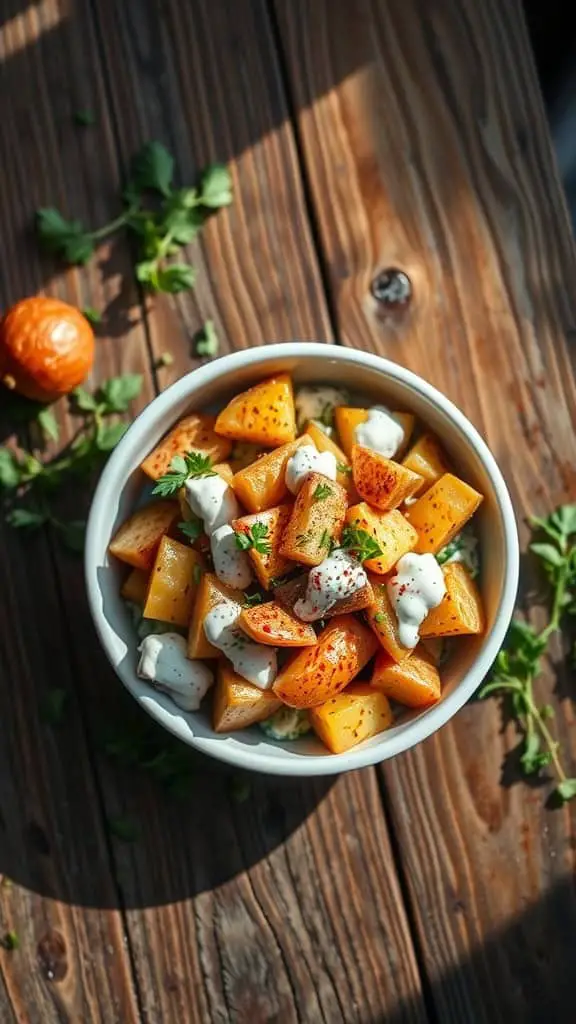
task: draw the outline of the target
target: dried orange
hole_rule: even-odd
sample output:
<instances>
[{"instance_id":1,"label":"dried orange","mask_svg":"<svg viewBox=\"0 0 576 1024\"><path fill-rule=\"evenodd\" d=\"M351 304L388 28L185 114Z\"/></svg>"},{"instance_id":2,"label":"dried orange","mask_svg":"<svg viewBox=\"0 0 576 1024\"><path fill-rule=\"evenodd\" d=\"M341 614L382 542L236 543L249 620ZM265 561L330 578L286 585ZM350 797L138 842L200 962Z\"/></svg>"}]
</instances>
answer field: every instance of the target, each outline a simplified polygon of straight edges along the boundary
<instances>
[{"instance_id":1,"label":"dried orange","mask_svg":"<svg viewBox=\"0 0 576 1024\"><path fill-rule=\"evenodd\" d=\"M6 386L31 399L44 402L52 401L69 392L82 382L92 367L94 356L94 334L88 322L79 310L57 299L39 296L22 299L8 310L0 325L0 378Z\"/></svg>"}]
</instances>

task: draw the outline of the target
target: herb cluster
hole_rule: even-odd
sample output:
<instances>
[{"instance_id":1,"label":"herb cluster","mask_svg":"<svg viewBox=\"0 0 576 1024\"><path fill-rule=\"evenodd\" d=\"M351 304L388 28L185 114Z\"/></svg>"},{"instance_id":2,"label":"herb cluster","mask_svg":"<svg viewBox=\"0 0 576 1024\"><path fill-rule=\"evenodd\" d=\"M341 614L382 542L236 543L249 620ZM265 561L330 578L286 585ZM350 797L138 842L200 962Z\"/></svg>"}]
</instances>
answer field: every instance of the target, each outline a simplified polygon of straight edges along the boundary
<instances>
[{"instance_id":1,"label":"herb cluster","mask_svg":"<svg viewBox=\"0 0 576 1024\"><path fill-rule=\"evenodd\" d=\"M238 531L235 535L236 544L240 550L245 551L252 549L261 554L266 555L271 554L271 546L269 541L267 540L269 531L268 525L260 522L255 522L249 529L247 533Z\"/></svg>"},{"instance_id":2,"label":"herb cluster","mask_svg":"<svg viewBox=\"0 0 576 1024\"><path fill-rule=\"evenodd\" d=\"M169 471L158 479L152 493L165 497L169 497L177 493L185 484L188 479L213 476L217 475L212 466L212 458L196 451L191 451L182 455L176 455L171 461Z\"/></svg>"},{"instance_id":3,"label":"herb cluster","mask_svg":"<svg viewBox=\"0 0 576 1024\"><path fill-rule=\"evenodd\" d=\"M505 645L498 655L489 680L479 691L479 697L502 696L508 700L522 737L521 765L524 772L529 776L551 766L556 777L555 795L564 802L576 796L576 778L568 777L563 766L559 741L554 737L549 723L555 713L550 705L539 705L534 693L534 685L541 671L543 656L547 653L551 637L561 629L565 615L576 615L576 505L565 505L546 518L533 518L530 524L547 539L530 544L530 549L542 564L549 586L549 618L545 627L538 632L530 624L518 619L513 620Z\"/></svg>"},{"instance_id":4,"label":"herb cluster","mask_svg":"<svg viewBox=\"0 0 576 1024\"><path fill-rule=\"evenodd\" d=\"M92 395L80 386L70 396L71 409L82 417L82 425L71 443L56 457L44 462L31 451L23 449L0 448L0 490L4 499L5 520L15 528L37 529L48 524L54 528L66 547L73 551L81 551L84 543L85 522L81 520L63 521L55 512L55 501L64 486L73 481L88 480L121 438L129 425L124 422L109 422L109 417L127 412L131 401L139 395L142 385L141 375L127 374L107 380ZM52 410L46 407L39 411L37 421L46 437L54 441L58 441L59 433L57 421Z\"/></svg>"},{"instance_id":5,"label":"herb cluster","mask_svg":"<svg viewBox=\"0 0 576 1024\"><path fill-rule=\"evenodd\" d=\"M194 287L195 268L187 262L172 261L183 246L191 242L198 234L209 215L218 209L230 205L233 199L231 178L227 167L217 164L209 166L201 177L199 187L176 188L173 183L174 158L160 142L150 142L139 151L132 161L128 183L123 195L124 211L108 224L91 230L78 219L66 219L56 208L42 208L37 211L37 232L42 245L70 264L84 264L91 258L98 243L125 228L137 245L136 277L145 288L153 292L177 293ZM218 344L212 323L210 329L207 323L205 345L213 355Z\"/></svg>"}]
</instances>

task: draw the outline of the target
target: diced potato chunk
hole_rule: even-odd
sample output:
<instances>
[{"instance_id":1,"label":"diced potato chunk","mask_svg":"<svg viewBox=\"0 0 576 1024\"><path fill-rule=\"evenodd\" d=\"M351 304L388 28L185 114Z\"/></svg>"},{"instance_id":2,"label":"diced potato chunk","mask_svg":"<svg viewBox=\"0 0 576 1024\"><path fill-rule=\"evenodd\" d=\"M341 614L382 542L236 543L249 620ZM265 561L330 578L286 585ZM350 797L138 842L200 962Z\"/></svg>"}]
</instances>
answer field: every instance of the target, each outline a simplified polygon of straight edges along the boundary
<instances>
[{"instance_id":1,"label":"diced potato chunk","mask_svg":"<svg viewBox=\"0 0 576 1024\"><path fill-rule=\"evenodd\" d=\"M142 463L141 468L151 479L156 480L168 472L172 459L177 455L183 456L187 452L199 452L210 457L213 463L218 463L227 458L232 446L226 438L219 436L214 432L215 416L203 413L193 413L179 421L169 433Z\"/></svg>"},{"instance_id":2,"label":"diced potato chunk","mask_svg":"<svg viewBox=\"0 0 576 1024\"><path fill-rule=\"evenodd\" d=\"M235 520L232 525L236 532L242 532L249 535L254 525L258 523L267 527L265 541L270 550L266 552L253 547L248 550L248 554L253 566L258 581L265 590L270 589L274 580L278 579L290 572L295 563L279 554L284 532L290 518L292 510L292 505L287 503L259 513L242 517Z\"/></svg>"},{"instance_id":3,"label":"diced potato chunk","mask_svg":"<svg viewBox=\"0 0 576 1024\"><path fill-rule=\"evenodd\" d=\"M413 654L399 662L394 662L384 650L377 656L370 685L378 689L390 699L413 708L429 706L438 702L441 696L441 682L439 673L432 660L420 644Z\"/></svg>"},{"instance_id":4,"label":"diced potato chunk","mask_svg":"<svg viewBox=\"0 0 576 1024\"><path fill-rule=\"evenodd\" d=\"M245 441L270 447L282 445L294 440L296 436L296 423L292 382L288 374L279 374L252 387L234 397L217 417L216 426L217 433L237 441Z\"/></svg>"},{"instance_id":5,"label":"diced potato chunk","mask_svg":"<svg viewBox=\"0 0 576 1024\"><path fill-rule=\"evenodd\" d=\"M147 597L142 616L181 626L188 626L205 563L200 554L189 546L165 536L161 541L151 573Z\"/></svg>"},{"instance_id":6,"label":"diced potato chunk","mask_svg":"<svg viewBox=\"0 0 576 1024\"><path fill-rule=\"evenodd\" d=\"M287 705L295 708L315 707L324 703L354 680L375 653L377 643L372 633L352 615L342 615L333 619L319 635L317 645L294 653L280 671L273 686L274 693Z\"/></svg>"},{"instance_id":7,"label":"diced potato chunk","mask_svg":"<svg viewBox=\"0 0 576 1024\"><path fill-rule=\"evenodd\" d=\"M132 569L122 585L121 592L121 596L126 600L143 607L145 603L149 584L149 573L139 569Z\"/></svg>"},{"instance_id":8,"label":"diced potato chunk","mask_svg":"<svg viewBox=\"0 0 576 1024\"><path fill-rule=\"evenodd\" d=\"M160 500L152 503L138 510L120 527L109 546L109 552L120 560L147 572L151 569L160 541L178 519L179 512L178 503L167 500Z\"/></svg>"},{"instance_id":9,"label":"diced potato chunk","mask_svg":"<svg viewBox=\"0 0 576 1024\"><path fill-rule=\"evenodd\" d=\"M239 624L243 631L255 641L262 644L280 647L297 647L314 646L317 642L316 634L312 626L303 622L277 602L273 601L253 606L244 608L240 614Z\"/></svg>"},{"instance_id":10,"label":"diced potato chunk","mask_svg":"<svg viewBox=\"0 0 576 1024\"><path fill-rule=\"evenodd\" d=\"M280 552L283 557L311 566L317 565L325 559L330 549L330 540L339 538L347 509L347 495L343 488L335 481L329 480L320 473L310 473L305 479L298 494L287 526L285 530Z\"/></svg>"},{"instance_id":11,"label":"diced potato chunk","mask_svg":"<svg viewBox=\"0 0 576 1024\"><path fill-rule=\"evenodd\" d=\"M214 574L204 573L201 579L191 617L188 638L188 657L192 659L201 658L217 658L221 656L221 652L207 641L204 630L204 622L208 613L219 604L226 600L234 602L240 613L244 597L242 592L231 588L222 583Z\"/></svg>"},{"instance_id":12,"label":"diced potato chunk","mask_svg":"<svg viewBox=\"0 0 576 1024\"><path fill-rule=\"evenodd\" d=\"M266 453L265 449L260 445L256 445L249 442L237 442L233 444L231 453L228 461L234 474L252 464L262 455Z\"/></svg>"},{"instance_id":13,"label":"diced potato chunk","mask_svg":"<svg viewBox=\"0 0 576 1024\"><path fill-rule=\"evenodd\" d=\"M320 707L312 708L309 713L310 721L315 732L328 749L335 754L342 753L363 741L384 731L392 725L393 717L389 702L385 695L366 683L355 683Z\"/></svg>"},{"instance_id":14,"label":"diced potato chunk","mask_svg":"<svg viewBox=\"0 0 576 1024\"><path fill-rule=\"evenodd\" d=\"M353 480L359 495L372 506L382 511L395 509L414 493L421 485L420 478L400 464L360 445L354 445L352 451Z\"/></svg>"},{"instance_id":15,"label":"diced potato chunk","mask_svg":"<svg viewBox=\"0 0 576 1024\"><path fill-rule=\"evenodd\" d=\"M447 461L442 447L436 437L431 434L423 434L409 451L402 462L403 466L421 477L421 484L415 494L421 494L426 490L448 471Z\"/></svg>"},{"instance_id":16,"label":"diced potato chunk","mask_svg":"<svg viewBox=\"0 0 576 1024\"><path fill-rule=\"evenodd\" d=\"M337 480L340 484L347 492L349 500L353 500L355 494L355 490L352 475L352 471L348 457L343 451L321 428L317 423L311 421L307 424L306 433L312 440L316 448L320 452L330 452L335 456L338 466L338 471Z\"/></svg>"},{"instance_id":17,"label":"diced potato chunk","mask_svg":"<svg viewBox=\"0 0 576 1024\"><path fill-rule=\"evenodd\" d=\"M235 731L246 728L269 717L280 707L281 703L271 690L263 690L249 683L234 672L230 664L223 660L218 663L218 670L213 702L213 727L215 732L222 733Z\"/></svg>"},{"instance_id":18,"label":"diced potato chunk","mask_svg":"<svg viewBox=\"0 0 576 1024\"><path fill-rule=\"evenodd\" d=\"M349 407L335 407L335 422L341 445L347 455L351 459L353 446L357 443L356 436L356 428L367 420L369 410L365 408L361 409ZM399 457L407 446L415 425L415 416L409 413L393 412L393 416L401 425L404 431L404 440L395 455Z\"/></svg>"},{"instance_id":19,"label":"diced potato chunk","mask_svg":"<svg viewBox=\"0 0 576 1024\"><path fill-rule=\"evenodd\" d=\"M381 555L364 561L365 568L381 575L388 573L396 564L401 556L413 550L418 540L418 535L400 511L381 512L371 508L364 501L349 508L346 514L346 524L352 528L365 531L374 539L381 549Z\"/></svg>"},{"instance_id":20,"label":"diced potato chunk","mask_svg":"<svg viewBox=\"0 0 576 1024\"><path fill-rule=\"evenodd\" d=\"M483 633L485 629L485 618L481 596L476 584L465 567L460 563L455 562L446 564L443 569L446 593L441 603L430 611L420 628L421 637L439 637Z\"/></svg>"},{"instance_id":21,"label":"diced potato chunk","mask_svg":"<svg viewBox=\"0 0 576 1024\"><path fill-rule=\"evenodd\" d=\"M385 583L376 576L370 575L369 577L374 593L374 603L366 609L365 613L367 621L384 649L394 661L400 662L412 653L412 649L404 646L400 640L398 621L388 595Z\"/></svg>"},{"instance_id":22,"label":"diced potato chunk","mask_svg":"<svg viewBox=\"0 0 576 1024\"><path fill-rule=\"evenodd\" d=\"M445 646L444 639L441 637L422 637L422 645L435 666L439 666L443 657Z\"/></svg>"},{"instance_id":23,"label":"diced potato chunk","mask_svg":"<svg viewBox=\"0 0 576 1024\"><path fill-rule=\"evenodd\" d=\"M325 611L322 618L327 619L336 616L361 610L368 607L373 603L374 598L372 586L368 582L367 585L350 596L337 601L333 607ZM274 588L274 598L292 612L297 601L304 597L307 589L308 573L303 573L295 578L287 581Z\"/></svg>"},{"instance_id":24,"label":"diced potato chunk","mask_svg":"<svg viewBox=\"0 0 576 1024\"><path fill-rule=\"evenodd\" d=\"M419 536L418 542L414 550L418 553L437 553L458 533L474 513L482 501L484 497L465 482L450 473L446 473L438 480L412 505L406 511L406 517L418 532Z\"/></svg>"},{"instance_id":25,"label":"diced potato chunk","mask_svg":"<svg viewBox=\"0 0 576 1024\"><path fill-rule=\"evenodd\" d=\"M250 512L257 513L278 505L286 499L289 493L285 483L285 473L288 460L300 446L313 444L308 435L303 436L261 457L254 463L234 475L232 486L240 502Z\"/></svg>"}]
</instances>

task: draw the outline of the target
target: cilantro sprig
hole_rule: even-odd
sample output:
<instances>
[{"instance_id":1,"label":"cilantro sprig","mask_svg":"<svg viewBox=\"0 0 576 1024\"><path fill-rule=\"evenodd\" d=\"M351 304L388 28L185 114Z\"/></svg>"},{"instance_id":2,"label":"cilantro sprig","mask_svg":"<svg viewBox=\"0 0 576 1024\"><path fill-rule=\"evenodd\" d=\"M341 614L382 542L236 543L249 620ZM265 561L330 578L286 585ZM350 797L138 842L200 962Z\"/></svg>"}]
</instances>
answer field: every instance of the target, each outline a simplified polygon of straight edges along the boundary
<instances>
[{"instance_id":1,"label":"cilantro sprig","mask_svg":"<svg viewBox=\"0 0 576 1024\"><path fill-rule=\"evenodd\" d=\"M321 483L316 486L312 496L313 500L317 501L321 501L325 500L333 494L333 490L329 485L324 483Z\"/></svg>"},{"instance_id":2,"label":"cilantro sprig","mask_svg":"<svg viewBox=\"0 0 576 1024\"><path fill-rule=\"evenodd\" d=\"M174 294L192 288L195 280L195 268L186 262L172 262L171 258L177 255L182 247L194 240L211 212L231 204L233 198L231 178L227 168L218 164L209 166L201 177L199 187L176 188L173 183L174 158L161 143L154 141L145 145L133 159L128 183L123 195L124 210L109 223L95 229L89 229L79 220L66 218L54 207L38 209L36 216L38 237L43 246L70 264L84 264L91 258L99 242L123 229L127 230L137 242L136 278L150 291Z\"/></svg>"},{"instance_id":3,"label":"cilantro sprig","mask_svg":"<svg viewBox=\"0 0 576 1024\"><path fill-rule=\"evenodd\" d=\"M247 533L238 531L235 535L236 544L240 550L246 551L252 548L259 553L266 555L271 553L271 547L270 543L267 539L269 531L268 525L264 523L256 522L250 528Z\"/></svg>"},{"instance_id":4,"label":"cilantro sprig","mask_svg":"<svg viewBox=\"0 0 576 1024\"><path fill-rule=\"evenodd\" d=\"M363 529L351 526L346 526L343 531L341 541L341 547L355 555L360 562L380 556L382 553L382 549L373 536L367 531Z\"/></svg>"},{"instance_id":5,"label":"cilantro sprig","mask_svg":"<svg viewBox=\"0 0 576 1024\"><path fill-rule=\"evenodd\" d=\"M195 450L184 454L174 456L171 461L169 471L158 479L152 493L164 497L168 497L178 492L184 485L188 479L214 476L218 475L213 471L211 458Z\"/></svg>"},{"instance_id":6,"label":"cilantro sprig","mask_svg":"<svg viewBox=\"0 0 576 1024\"><path fill-rule=\"evenodd\" d=\"M576 505L566 505L559 508L547 518L532 518L531 523L533 530L544 535L547 539L530 544L530 550L540 560L550 588L549 619L543 630L537 631L530 624L518 619L513 620L505 645L498 655L489 680L479 691L479 697L497 696L507 698L522 736L521 767L527 775L539 774L544 768L552 767L556 778L555 796L563 802L576 797L576 777L569 777L563 766L559 741L554 736L548 723L555 713L551 705L539 705L534 694L534 685L541 671L543 657L547 652L551 637L562 628L564 615L576 615Z\"/></svg>"},{"instance_id":7,"label":"cilantro sprig","mask_svg":"<svg viewBox=\"0 0 576 1024\"><path fill-rule=\"evenodd\" d=\"M33 452L25 449L13 450L7 447L0 448L0 493L3 500L4 519L12 528L34 530L50 525L64 544L70 551L81 551L84 544L85 521L81 520L62 520L56 511L55 502L62 489L73 480L88 479L124 434L128 424L121 422L108 422L110 416L127 412L131 401L139 395L142 385L142 376L133 374L126 374L106 381L93 393L77 387L70 397L71 409L81 417L82 423L73 440L56 456L43 460ZM44 435L54 441L58 439L58 424L51 410L45 407L38 414L37 421Z\"/></svg>"}]
</instances>

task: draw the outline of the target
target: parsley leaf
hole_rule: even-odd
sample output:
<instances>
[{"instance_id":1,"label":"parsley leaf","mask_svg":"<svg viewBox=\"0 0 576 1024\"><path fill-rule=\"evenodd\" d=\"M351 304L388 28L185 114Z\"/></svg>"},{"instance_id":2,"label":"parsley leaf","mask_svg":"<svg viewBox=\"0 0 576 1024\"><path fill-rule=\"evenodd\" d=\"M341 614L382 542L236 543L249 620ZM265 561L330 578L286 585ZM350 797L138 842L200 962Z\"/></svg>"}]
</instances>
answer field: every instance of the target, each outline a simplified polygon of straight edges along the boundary
<instances>
[{"instance_id":1,"label":"parsley leaf","mask_svg":"<svg viewBox=\"0 0 576 1024\"><path fill-rule=\"evenodd\" d=\"M14 508L6 516L6 521L14 528L35 529L40 527L46 523L48 518L45 513L38 512L24 508Z\"/></svg>"},{"instance_id":2,"label":"parsley leaf","mask_svg":"<svg viewBox=\"0 0 576 1024\"><path fill-rule=\"evenodd\" d=\"M196 273L194 269L191 265L183 263L174 263L158 270L154 284L154 290L174 294L190 289L194 285Z\"/></svg>"},{"instance_id":3,"label":"parsley leaf","mask_svg":"<svg viewBox=\"0 0 576 1024\"><path fill-rule=\"evenodd\" d=\"M321 483L316 486L312 496L313 500L321 501L325 500L333 494L333 490L328 484Z\"/></svg>"},{"instance_id":4,"label":"parsley leaf","mask_svg":"<svg viewBox=\"0 0 576 1024\"><path fill-rule=\"evenodd\" d=\"M160 143L155 140L143 146L133 159L131 166L131 186L135 191L154 190L165 196L170 194L172 180L174 168L174 159L167 149Z\"/></svg>"},{"instance_id":5,"label":"parsley leaf","mask_svg":"<svg viewBox=\"0 0 576 1024\"><path fill-rule=\"evenodd\" d=\"M362 562L366 560L378 557L382 554L382 549L372 535L363 529L350 526L346 526L342 532L341 546L343 549L351 552Z\"/></svg>"},{"instance_id":6,"label":"parsley leaf","mask_svg":"<svg viewBox=\"0 0 576 1024\"><path fill-rule=\"evenodd\" d=\"M93 307L89 306L82 309L82 313L85 318L93 325L99 325L102 321L102 314L97 310Z\"/></svg>"},{"instance_id":7,"label":"parsley leaf","mask_svg":"<svg viewBox=\"0 0 576 1024\"><path fill-rule=\"evenodd\" d=\"M98 403L103 414L122 413L128 411L130 402L139 395L142 387L142 376L138 374L124 374L111 379L102 385L97 394Z\"/></svg>"},{"instance_id":8,"label":"parsley leaf","mask_svg":"<svg viewBox=\"0 0 576 1024\"><path fill-rule=\"evenodd\" d=\"M57 441L59 436L59 429L57 421L53 411L48 407L44 407L39 412L37 418L39 424L45 436L51 440Z\"/></svg>"},{"instance_id":9,"label":"parsley leaf","mask_svg":"<svg viewBox=\"0 0 576 1024\"><path fill-rule=\"evenodd\" d=\"M36 225L39 238L44 247L48 250L60 256L67 262L71 264L84 264L89 260L94 251L94 242L80 221L74 220L66 220L55 208L40 208L36 214Z\"/></svg>"},{"instance_id":10,"label":"parsley leaf","mask_svg":"<svg viewBox=\"0 0 576 1024\"><path fill-rule=\"evenodd\" d=\"M352 468L348 465L337 460L337 471L344 474L348 475L352 475Z\"/></svg>"},{"instance_id":11,"label":"parsley leaf","mask_svg":"<svg viewBox=\"0 0 576 1024\"><path fill-rule=\"evenodd\" d=\"M258 605L262 603L263 599L262 595L258 592L255 592L251 594L244 594L244 605L248 607L253 607Z\"/></svg>"},{"instance_id":12,"label":"parsley leaf","mask_svg":"<svg viewBox=\"0 0 576 1024\"><path fill-rule=\"evenodd\" d=\"M200 200L203 205L210 208L215 209L232 204L233 199L232 190L232 182L230 173L225 165L215 164L206 169L202 177L201 184Z\"/></svg>"},{"instance_id":13,"label":"parsley leaf","mask_svg":"<svg viewBox=\"0 0 576 1024\"><path fill-rule=\"evenodd\" d=\"M247 533L238 531L235 536L237 546L241 550L246 550L253 549L259 553L266 555L271 553L271 544L264 538L268 538L269 529L267 524L259 522L255 522L249 529Z\"/></svg>"},{"instance_id":14,"label":"parsley leaf","mask_svg":"<svg viewBox=\"0 0 576 1024\"><path fill-rule=\"evenodd\" d=\"M191 543L193 543L200 537L203 532L203 525L199 517L185 521L179 522L178 527Z\"/></svg>"},{"instance_id":15,"label":"parsley leaf","mask_svg":"<svg viewBox=\"0 0 576 1024\"><path fill-rule=\"evenodd\" d=\"M129 425L123 422L102 425L97 432L96 441L97 446L100 451L105 452L111 451L123 437Z\"/></svg>"},{"instance_id":16,"label":"parsley leaf","mask_svg":"<svg viewBox=\"0 0 576 1024\"><path fill-rule=\"evenodd\" d=\"M22 469L14 453L9 448L2 448L0 451L0 487L7 489L14 489L20 484L22 476Z\"/></svg>"},{"instance_id":17,"label":"parsley leaf","mask_svg":"<svg viewBox=\"0 0 576 1024\"><path fill-rule=\"evenodd\" d=\"M497 656L489 679L480 689L479 696L483 698L494 695L508 698L522 741L521 765L526 774L537 774L545 767L552 766L557 779L555 794L562 802L576 797L576 779L567 777L560 757L560 744L553 736L547 723L554 713L548 705L538 706L534 693L534 684L541 670L541 658L546 654L551 636L561 628L564 614L573 607L576 588L576 505L565 505L547 517L531 519L533 529L545 534L549 540L530 544L530 550L540 560L550 587L550 612L548 624L538 632L530 624L517 619L512 621L505 644Z\"/></svg>"},{"instance_id":18,"label":"parsley leaf","mask_svg":"<svg viewBox=\"0 0 576 1024\"><path fill-rule=\"evenodd\" d=\"M219 343L214 324L212 320L207 320L197 336L195 347L196 354L200 356L211 357L216 355L219 347Z\"/></svg>"},{"instance_id":19,"label":"parsley leaf","mask_svg":"<svg viewBox=\"0 0 576 1024\"><path fill-rule=\"evenodd\" d=\"M152 493L167 497L173 495L185 484L188 479L217 475L212 468L212 459L200 452L187 452L184 456L175 455L170 464L170 470L158 479Z\"/></svg>"}]
</instances>

